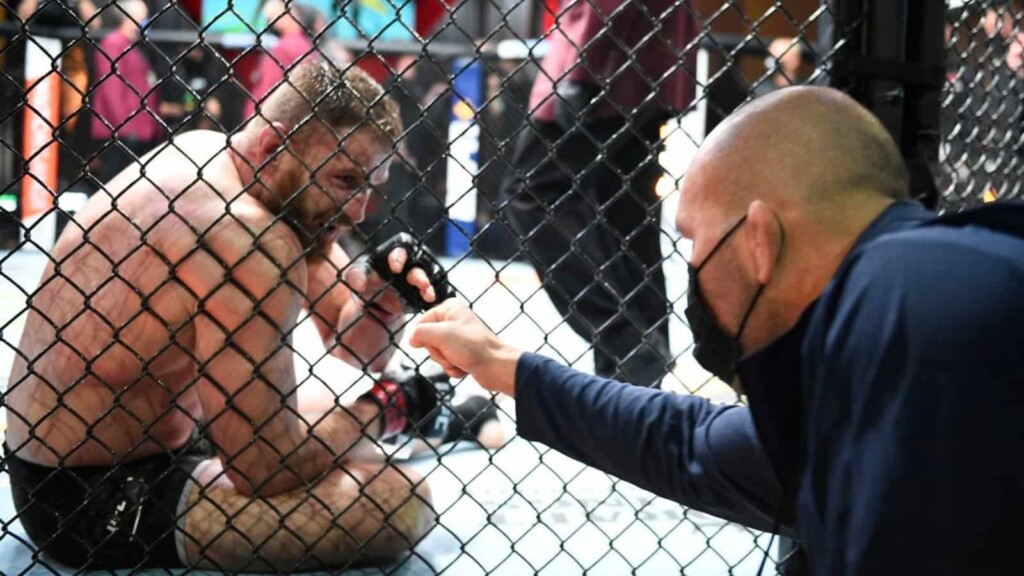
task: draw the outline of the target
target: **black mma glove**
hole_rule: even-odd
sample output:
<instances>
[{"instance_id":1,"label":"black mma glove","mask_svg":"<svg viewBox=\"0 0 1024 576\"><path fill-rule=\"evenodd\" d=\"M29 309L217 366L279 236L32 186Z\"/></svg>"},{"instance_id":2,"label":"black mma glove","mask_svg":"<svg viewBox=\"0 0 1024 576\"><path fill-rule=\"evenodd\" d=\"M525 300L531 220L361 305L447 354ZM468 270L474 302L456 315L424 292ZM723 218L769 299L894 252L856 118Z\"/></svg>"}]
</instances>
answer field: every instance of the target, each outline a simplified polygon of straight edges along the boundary
<instances>
[{"instance_id":1,"label":"black mma glove","mask_svg":"<svg viewBox=\"0 0 1024 576\"><path fill-rule=\"evenodd\" d=\"M452 402L454 391L449 378L438 365L428 361L418 368L414 366L402 366L397 370L385 371L372 389L360 398L374 400L381 407L383 421L380 439L384 439L403 433L415 434L427 439L445 439L452 417Z\"/></svg>"},{"instance_id":2,"label":"black mma glove","mask_svg":"<svg viewBox=\"0 0 1024 576\"><path fill-rule=\"evenodd\" d=\"M400 233L373 249L368 256L364 257L379 277L397 292L409 311L423 312L451 297L452 291L447 279L446 271L430 250L406 233ZM420 268L425 272L435 292L435 302L426 302L420 294L418 289L407 282L406 275L414 268ZM397 248L403 248L408 256L404 267L399 274L392 273L388 260L388 255Z\"/></svg>"}]
</instances>

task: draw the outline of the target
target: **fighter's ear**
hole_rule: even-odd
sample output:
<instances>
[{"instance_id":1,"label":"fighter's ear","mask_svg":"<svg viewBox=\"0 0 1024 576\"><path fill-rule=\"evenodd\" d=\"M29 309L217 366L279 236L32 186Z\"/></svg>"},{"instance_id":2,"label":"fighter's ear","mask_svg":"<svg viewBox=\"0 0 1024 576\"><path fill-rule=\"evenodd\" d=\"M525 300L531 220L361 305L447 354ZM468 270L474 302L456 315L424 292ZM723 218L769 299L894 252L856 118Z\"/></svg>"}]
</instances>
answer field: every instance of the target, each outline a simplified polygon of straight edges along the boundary
<instances>
[{"instance_id":1,"label":"fighter's ear","mask_svg":"<svg viewBox=\"0 0 1024 576\"><path fill-rule=\"evenodd\" d=\"M753 243L753 257L757 281L761 284L768 284L771 280L776 269L782 246L782 235L784 234L781 223L777 215L770 205L760 200L756 200L748 206L747 219L747 226L749 227Z\"/></svg>"},{"instance_id":2,"label":"fighter's ear","mask_svg":"<svg viewBox=\"0 0 1024 576\"><path fill-rule=\"evenodd\" d=\"M290 128L279 122L265 124L260 130L258 137L258 164L269 164L275 161L279 155L285 152L283 146Z\"/></svg>"}]
</instances>

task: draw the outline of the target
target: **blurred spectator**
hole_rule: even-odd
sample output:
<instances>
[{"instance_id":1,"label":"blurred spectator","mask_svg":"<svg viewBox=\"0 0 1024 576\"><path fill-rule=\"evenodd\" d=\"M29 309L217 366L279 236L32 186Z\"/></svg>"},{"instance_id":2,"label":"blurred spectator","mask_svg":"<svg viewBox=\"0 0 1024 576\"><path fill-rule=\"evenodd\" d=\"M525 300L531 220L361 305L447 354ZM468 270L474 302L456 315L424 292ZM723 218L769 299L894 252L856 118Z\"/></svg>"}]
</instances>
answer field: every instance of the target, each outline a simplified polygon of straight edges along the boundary
<instances>
[{"instance_id":1,"label":"blurred spectator","mask_svg":"<svg viewBox=\"0 0 1024 576\"><path fill-rule=\"evenodd\" d=\"M391 68L397 72L384 82L385 90L398 104L406 132L401 141L396 143L398 154L392 161L390 177L379 194L372 197L366 220L359 228L373 243L381 241L399 232L411 233L435 250L443 251L443 233L445 186L444 177L447 127L450 113L449 98L438 98L447 88L446 80L433 62L419 59L419 55L407 54L395 57Z\"/></svg>"},{"instance_id":2,"label":"blurred spectator","mask_svg":"<svg viewBox=\"0 0 1024 576\"><path fill-rule=\"evenodd\" d=\"M109 5L103 12L114 30L98 44L95 56L95 86L89 99L93 114L91 130L94 141L109 143L100 156L100 165L97 176L101 182L107 182L137 158L143 155L165 134L158 118L160 100L156 84L157 78L138 43L141 25L148 17L148 9L144 0L123 0Z\"/></svg>"},{"instance_id":3,"label":"blurred spectator","mask_svg":"<svg viewBox=\"0 0 1024 576\"><path fill-rule=\"evenodd\" d=\"M1024 33L1017 33L1012 40L1009 46L1007 54L1007 66L1012 73L1019 79L1024 78Z\"/></svg>"},{"instance_id":4,"label":"blurred spectator","mask_svg":"<svg viewBox=\"0 0 1024 576\"><path fill-rule=\"evenodd\" d=\"M767 80L760 82L754 89L755 95L761 96L774 91L778 89L801 83L800 69L802 64L803 52L798 39L790 37L780 37L772 41L768 48L769 55L765 58L765 68L770 74Z\"/></svg>"},{"instance_id":5,"label":"blurred spectator","mask_svg":"<svg viewBox=\"0 0 1024 576\"><path fill-rule=\"evenodd\" d=\"M46 26L67 26L80 27L82 23L86 23L90 29L98 29L100 22L94 16L97 11L96 5L90 0L21 0L8 3L8 6L13 7L21 20L27 21L31 18L33 22Z\"/></svg>"},{"instance_id":6,"label":"blurred spectator","mask_svg":"<svg viewBox=\"0 0 1024 576\"><path fill-rule=\"evenodd\" d=\"M257 66L253 80L251 98L246 101L244 109L244 118L250 118L255 112L257 103L285 78L285 74L303 59L316 53L308 30L300 20L296 10L296 3L291 0L269 0L262 6L263 14L267 21L269 29L278 35L278 40L270 50L263 53Z\"/></svg>"},{"instance_id":7,"label":"blurred spectator","mask_svg":"<svg viewBox=\"0 0 1024 576\"><path fill-rule=\"evenodd\" d=\"M962 125L953 138L964 140L964 151L959 172L968 180L961 183L961 189L977 200L1021 193L1024 161L1021 141L1024 135L1024 84L1012 68L1009 52L1020 29L1014 13L1017 4L1009 0L991 0L981 18L981 28L980 53L973 55L973 60L979 63L978 70L964 70L969 76L963 107L959 111L957 119Z\"/></svg>"},{"instance_id":8,"label":"blurred spectator","mask_svg":"<svg viewBox=\"0 0 1024 576\"><path fill-rule=\"evenodd\" d=\"M1001 55L1005 54L1007 46L1006 42L1012 38L1015 32L1015 24L1013 12L1013 2L1006 0L989 0L982 21L982 28L996 54Z\"/></svg>"},{"instance_id":9,"label":"blurred spectator","mask_svg":"<svg viewBox=\"0 0 1024 576\"><path fill-rule=\"evenodd\" d=\"M509 178L510 167L506 160L517 136L529 123L529 99L537 68L533 61L526 62L515 59L496 59L485 62L486 87L483 106L478 112L477 119L481 126L479 155L480 167L476 180L478 195L478 227L480 231L474 241L474 249L481 257L490 258L512 259L521 253L515 233L507 227L503 219L495 217L501 203L501 183ZM490 42L492 46L498 43Z\"/></svg>"},{"instance_id":10,"label":"blurred spectator","mask_svg":"<svg viewBox=\"0 0 1024 576\"><path fill-rule=\"evenodd\" d=\"M50 27L79 28L85 23L89 30L98 30L101 20L96 16L97 8L91 0L23 0L11 4L19 18L28 23L29 33L33 32L34 25ZM61 116L67 130L73 130L77 123L83 100L83 96L88 88L89 78L84 47L82 43L72 43L61 56L62 83L60 100Z\"/></svg>"},{"instance_id":11,"label":"blurred spectator","mask_svg":"<svg viewBox=\"0 0 1024 576\"><path fill-rule=\"evenodd\" d=\"M305 4L295 4L292 9L297 13L299 22L310 32L319 55L340 66L352 63L354 59L353 55L341 42L333 32L331 28L332 23L324 12L312 6Z\"/></svg>"},{"instance_id":12,"label":"blurred spectator","mask_svg":"<svg viewBox=\"0 0 1024 576\"><path fill-rule=\"evenodd\" d=\"M160 107L169 128L177 132L195 129L218 129L222 124L222 103L213 90L225 77L226 66L207 44L199 44L190 48L186 47L187 52L173 64L169 72L171 79L165 81L162 85L165 104Z\"/></svg>"},{"instance_id":13,"label":"blurred spectator","mask_svg":"<svg viewBox=\"0 0 1024 576\"><path fill-rule=\"evenodd\" d=\"M663 173L657 158L662 147L660 130L665 121L686 109L694 99L695 40L701 26L688 4L669 0L630 2L626 0L563 0L558 10L558 24L548 37L548 49L531 92L531 128L521 132L510 160L515 172L503 188L508 201L505 214L544 281L544 288L560 313L579 335L594 345L596 374L642 385L657 385L672 366L668 329L670 306L666 298L660 243L660 206L654 186Z\"/></svg>"}]
</instances>

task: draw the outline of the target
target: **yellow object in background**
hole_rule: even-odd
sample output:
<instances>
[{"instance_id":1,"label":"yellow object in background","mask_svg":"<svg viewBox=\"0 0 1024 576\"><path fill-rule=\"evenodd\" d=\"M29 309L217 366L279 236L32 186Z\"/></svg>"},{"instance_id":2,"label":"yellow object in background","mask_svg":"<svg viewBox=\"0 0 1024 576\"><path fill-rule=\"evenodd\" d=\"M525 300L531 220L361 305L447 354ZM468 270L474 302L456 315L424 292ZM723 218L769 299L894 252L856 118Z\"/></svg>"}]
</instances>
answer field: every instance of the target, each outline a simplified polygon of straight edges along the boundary
<instances>
[{"instance_id":1,"label":"yellow object in background","mask_svg":"<svg viewBox=\"0 0 1024 576\"><path fill-rule=\"evenodd\" d=\"M998 196L997 190L991 187L984 192L983 197L983 203L990 203L996 201Z\"/></svg>"}]
</instances>

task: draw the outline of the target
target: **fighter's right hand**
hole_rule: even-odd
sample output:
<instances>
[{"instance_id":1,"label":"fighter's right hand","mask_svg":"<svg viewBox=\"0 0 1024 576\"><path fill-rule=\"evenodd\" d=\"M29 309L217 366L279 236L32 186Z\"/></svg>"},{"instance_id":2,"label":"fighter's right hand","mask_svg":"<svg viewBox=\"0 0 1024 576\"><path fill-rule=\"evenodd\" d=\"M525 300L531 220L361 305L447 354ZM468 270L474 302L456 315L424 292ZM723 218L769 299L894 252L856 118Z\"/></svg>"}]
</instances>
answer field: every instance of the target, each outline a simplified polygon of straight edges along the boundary
<instances>
[{"instance_id":1,"label":"fighter's right hand","mask_svg":"<svg viewBox=\"0 0 1024 576\"><path fill-rule=\"evenodd\" d=\"M523 352L504 343L460 300L450 299L423 314L409 341L413 347L426 348L432 359L443 367L447 374L455 378L472 375L480 385L489 390L514 395L515 366Z\"/></svg>"}]
</instances>

